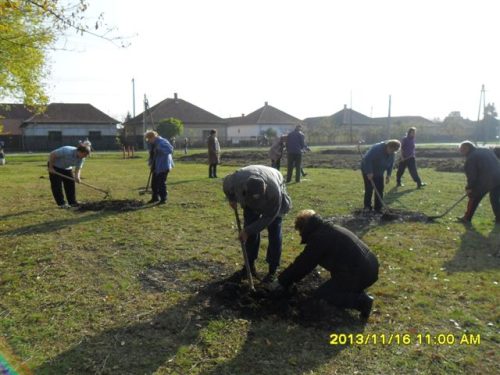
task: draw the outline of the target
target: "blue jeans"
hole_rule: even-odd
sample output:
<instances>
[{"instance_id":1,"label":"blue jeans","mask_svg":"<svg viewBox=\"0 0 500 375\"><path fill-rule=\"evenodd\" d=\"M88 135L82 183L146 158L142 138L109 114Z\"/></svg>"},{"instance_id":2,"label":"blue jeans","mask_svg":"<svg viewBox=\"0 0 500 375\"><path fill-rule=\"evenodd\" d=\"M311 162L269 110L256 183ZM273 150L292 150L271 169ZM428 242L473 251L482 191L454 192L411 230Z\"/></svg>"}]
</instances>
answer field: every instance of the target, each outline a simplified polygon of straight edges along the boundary
<instances>
[{"instance_id":1,"label":"blue jeans","mask_svg":"<svg viewBox=\"0 0 500 375\"><path fill-rule=\"evenodd\" d=\"M278 216L267 228L269 241L267 250L266 261L269 266L269 272L275 272L280 263L282 248L282 217ZM258 256L260 244L260 232L249 236L246 243L246 249L250 265L254 263ZM261 215L256 213L249 209L245 208L243 211L244 219L244 226L246 227L259 219Z\"/></svg>"}]
</instances>

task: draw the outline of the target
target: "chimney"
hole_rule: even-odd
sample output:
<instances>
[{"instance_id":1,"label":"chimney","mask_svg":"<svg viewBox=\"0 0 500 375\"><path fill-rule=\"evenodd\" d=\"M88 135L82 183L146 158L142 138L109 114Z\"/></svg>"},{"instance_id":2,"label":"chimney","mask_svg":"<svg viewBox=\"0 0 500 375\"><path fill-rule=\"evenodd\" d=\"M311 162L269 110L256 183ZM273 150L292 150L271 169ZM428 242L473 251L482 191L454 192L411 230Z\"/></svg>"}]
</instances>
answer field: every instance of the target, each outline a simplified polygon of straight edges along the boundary
<instances>
[{"instance_id":1,"label":"chimney","mask_svg":"<svg viewBox=\"0 0 500 375\"><path fill-rule=\"evenodd\" d=\"M178 94L176 93L174 93L174 99L177 100L178 98Z\"/></svg>"},{"instance_id":2,"label":"chimney","mask_svg":"<svg viewBox=\"0 0 500 375\"><path fill-rule=\"evenodd\" d=\"M268 102L266 100L265 102L265 106L268 106Z\"/></svg>"},{"instance_id":3,"label":"chimney","mask_svg":"<svg viewBox=\"0 0 500 375\"><path fill-rule=\"evenodd\" d=\"M241 115L241 117L244 117L245 116L243 112Z\"/></svg>"}]
</instances>

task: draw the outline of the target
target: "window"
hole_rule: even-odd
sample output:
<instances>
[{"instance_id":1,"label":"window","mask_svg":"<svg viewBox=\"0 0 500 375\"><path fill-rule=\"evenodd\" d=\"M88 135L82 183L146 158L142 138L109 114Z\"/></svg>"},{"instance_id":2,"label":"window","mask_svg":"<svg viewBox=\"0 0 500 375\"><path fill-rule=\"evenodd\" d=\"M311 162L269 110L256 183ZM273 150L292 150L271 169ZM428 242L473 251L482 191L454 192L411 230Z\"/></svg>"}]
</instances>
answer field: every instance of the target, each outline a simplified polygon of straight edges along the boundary
<instances>
[{"instance_id":1,"label":"window","mask_svg":"<svg viewBox=\"0 0 500 375\"><path fill-rule=\"evenodd\" d=\"M97 141L101 139L101 131L89 131L89 135L88 137L91 142Z\"/></svg>"},{"instance_id":2,"label":"window","mask_svg":"<svg viewBox=\"0 0 500 375\"><path fill-rule=\"evenodd\" d=\"M60 131L49 131L48 134L48 140L51 141L58 142L62 142L62 132Z\"/></svg>"}]
</instances>

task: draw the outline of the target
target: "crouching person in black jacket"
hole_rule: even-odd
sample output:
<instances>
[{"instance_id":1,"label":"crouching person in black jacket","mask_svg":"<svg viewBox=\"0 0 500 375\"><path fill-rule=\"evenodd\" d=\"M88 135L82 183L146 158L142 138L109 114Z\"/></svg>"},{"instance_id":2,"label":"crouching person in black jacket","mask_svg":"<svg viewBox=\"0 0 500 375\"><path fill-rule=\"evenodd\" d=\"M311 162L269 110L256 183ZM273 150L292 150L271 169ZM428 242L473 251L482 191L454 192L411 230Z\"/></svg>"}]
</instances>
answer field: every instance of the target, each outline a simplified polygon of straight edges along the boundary
<instances>
[{"instance_id":1,"label":"crouching person in black jacket","mask_svg":"<svg viewBox=\"0 0 500 375\"><path fill-rule=\"evenodd\" d=\"M376 257L369 249L355 234L343 227L331 224L325 221L312 210L302 210L298 215L295 221L295 229L299 231L302 239L301 243L306 244L305 249L280 275L276 281L271 284L269 288L273 291L284 290L302 279L319 265L331 272L331 278L319 287L314 294L314 298L323 299L334 306L342 308L349 308L359 310L361 319L368 319L374 299L363 291L377 281L379 265Z\"/></svg>"}]
</instances>

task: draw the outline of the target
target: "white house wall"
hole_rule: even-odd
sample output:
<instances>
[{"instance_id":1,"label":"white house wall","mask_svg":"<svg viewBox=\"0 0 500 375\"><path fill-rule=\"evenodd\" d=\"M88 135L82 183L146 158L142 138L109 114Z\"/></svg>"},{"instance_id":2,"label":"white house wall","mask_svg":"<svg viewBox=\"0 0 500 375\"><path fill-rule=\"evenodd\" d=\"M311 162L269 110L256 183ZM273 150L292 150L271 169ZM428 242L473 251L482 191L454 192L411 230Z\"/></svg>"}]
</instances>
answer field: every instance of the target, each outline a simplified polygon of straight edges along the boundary
<instances>
[{"instance_id":1,"label":"white house wall","mask_svg":"<svg viewBox=\"0 0 500 375\"><path fill-rule=\"evenodd\" d=\"M35 125L29 125L24 128L24 136L48 136L49 131L58 131L62 132L62 136L77 136L84 137L88 136L89 132L101 132L101 136L115 136L117 133L116 124L104 125L85 125L63 124L37 124Z\"/></svg>"},{"instance_id":2,"label":"white house wall","mask_svg":"<svg viewBox=\"0 0 500 375\"><path fill-rule=\"evenodd\" d=\"M284 125L268 124L257 124L253 125L228 125L228 138L247 138L260 136L263 133L270 128L274 129L278 135L283 135L288 133L295 129L295 125L290 125L282 124Z\"/></svg>"}]
</instances>

